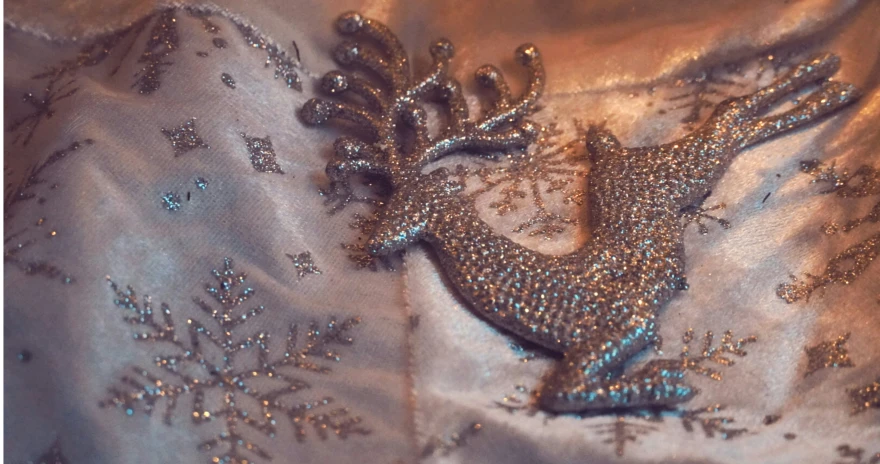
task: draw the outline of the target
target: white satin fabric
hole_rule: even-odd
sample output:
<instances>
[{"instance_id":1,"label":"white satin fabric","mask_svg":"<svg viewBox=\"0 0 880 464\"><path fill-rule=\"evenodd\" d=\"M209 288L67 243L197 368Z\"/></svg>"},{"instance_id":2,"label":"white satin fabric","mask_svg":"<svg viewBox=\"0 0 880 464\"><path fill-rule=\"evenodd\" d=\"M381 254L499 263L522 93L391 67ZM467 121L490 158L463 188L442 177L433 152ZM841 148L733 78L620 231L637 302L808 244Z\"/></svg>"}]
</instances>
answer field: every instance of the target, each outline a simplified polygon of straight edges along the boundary
<instances>
[{"instance_id":1,"label":"white satin fabric","mask_svg":"<svg viewBox=\"0 0 880 464\"><path fill-rule=\"evenodd\" d=\"M282 417L274 439L241 425L240 430L281 463L374 462L804 463L858 462L837 448L863 449L862 463L880 451L880 411L875 407L854 415L848 391L880 378L880 262L849 285L832 285L806 302L787 304L776 295L776 286L806 272L821 273L831 258L879 231L876 223L831 236L821 233L823 223L865 216L876 201L823 195L799 163L813 158L854 170L864 163L880 169L880 3L875 1L719 2L492 2L222 1L207 6L221 32L208 34L199 19L181 12L176 16L180 42L154 94L140 95L131 87L146 33L134 44L131 53L76 73L77 94L57 103L26 146L5 132L6 184L18 185L35 165L78 139L95 141L42 171L35 199L14 204L4 226L6 237L26 227L34 243L22 252L31 260L49 261L75 278L74 284L24 273L14 264L5 265L5 457L11 462L34 461L55 442L69 463L207 463L214 454L197 446L220 430L221 420L198 425L189 420L193 399L181 400L169 426L162 421L162 402L152 416L97 406L135 365L150 366L162 346L135 341L105 277L169 305L180 328L187 318L208 320L192 297L215 303L204 289L229 256L255 292L246 305L267 308L239 333L269 332L273 356L280 353L290 323L299 324L301 344L309 322L360 316L351 347L342 346L329 374L296 373L311 386L294 395L300 402L329 397L361 419L369 434L322 440L310 427L300 443ZM483 62L499 63L516 90L521 76L510 58L517 44L533 41L542 51L549 80L537 122L558 122L566 139L574 137L573 120L604 122L626 145L657 144L687 132L674 96L693 91L691 76L725 63L744 63L736 94L748 93L773 77L755 75L755 59L782 50L835 52L844 63L835 78L855 84L865 92L861 102L822 122L746 151L735 161L705 205L727 204L719 214L733 225L727 231L710 222L707 236L691 228L686 238L689 291L679 293L660 315L664 357L677 357L685 330L758 336L733 366L721 367L722 381L689 375L702 393L681 408L692 410L721 403L726 409L700 417L733 418L723 428L749 430L728 440L708 436L697 422L689 432L672 413L654 421L624 416L630 427L614 441L617 415L557 416L498 407L526 397L554 361L544 353L510 348L519 341L496 330L468 310L445 281L428 247L413 247L397 272L358 270L340 244L354 242L359 232L348 226L353 212L369 210L358 204L331 216L318 191L337 130L304 128L295 112L316 93L319 76L336 67L329 54L341 38L332 31L335 16L352 8L387 23L400 37L418 66L425 65L429 40L445 35L456 45L455 70L473 96L469 75ZM43 92L35 75L68 58L99 34L117 30L167 5L149 1L101 2L7 1L5 43L5 126L34 110L21 95ZM303 92L289 89L264 66L265 53L249 47L229 19L252 25L295 57L292 40L300 51ZM532 213L528 208L501 217L489 205L492 195L479 199L485 220L516 241L552 254L571 250L590 235L579 225L550 240L509 232ZM825 368L806 377L806 348L846 333L851 368ZM270 138L284 175L255 171L241 135ZM160 129L177 127L192 118L206 145L178 156ZM322 273L299 277L288 255L309 251ZM183 194L180 211L165 210L160 197L169 190ZM552 209L581 215L585 212L548 196ZM221 83L222 72L236 79L235 90ZM196 176L208 180L207 190L195 189ZM215 36L227 40L226 49L213 46ZM33 356L27 363L15 359L24 350ZM472 161L462 157L445 162L449 166ZM481 100L470 96L475 111Z\"/></svg>"}]
</instances>

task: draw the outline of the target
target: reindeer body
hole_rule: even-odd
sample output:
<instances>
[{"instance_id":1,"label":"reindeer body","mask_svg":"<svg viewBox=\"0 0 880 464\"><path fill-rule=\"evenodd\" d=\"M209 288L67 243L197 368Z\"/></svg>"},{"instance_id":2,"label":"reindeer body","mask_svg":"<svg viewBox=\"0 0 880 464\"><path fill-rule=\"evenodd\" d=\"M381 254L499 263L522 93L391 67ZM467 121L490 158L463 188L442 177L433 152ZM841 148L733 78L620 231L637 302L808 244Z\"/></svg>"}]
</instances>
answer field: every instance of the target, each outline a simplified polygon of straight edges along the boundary
<instances>
[{"instance_id":1,"label":"reindeer body","mask_svg":"<svg viewBox=\"0 0 880 464\"><path fill-rule=\"evenodd\" d=\"M496 68L485 66L476 73L479 81L496 92L496 104L480 121L469 121L458 82L444 74L453 48L445 40L432 47L436 69L424 80L413 82L401 47L383 25L353 13L341 16L339 30L345 33L361 32L388 46L390 63L364 52L356 45L344 45L344 63L356 58L390 80L390 96L383 101L381 93L358 79L331 72L325 82L327 91L353 90L373 107L374 114L359 107L313 99L302 108L305 122L317 125L332 117L363 122L380 143L369 145L342 137L337 143L338 159L328 164L327 172L343 204L352 198L347 179L357 173L383 174L390 179L394 192L383 205L365 250L374 255L390 254L423 239L431 245L452 285L476 312L492 324L565 356L540 389L540 405L552 411L577 411L594 408L668 405L689 399L697 392L683 382L684 364L668 360L652 361L630 376L615 376L611 373L655 339L655 315L677 290L686 287L681 209L704 197L742 149L831 113L857 99L857 90L850 85L827 81L790 111L767 117L761 115L786 95L832 75L839 68L839 58L825 54L798 65L771 85L755 93L723 102L699 129L677 141L653 147L624 148L610 132L592 126L585 137L591 160L589 187L591 239L577 251L563 256L546 255L526 248L498 234L481 219L472 201L457 195L464 186L448 180L445 169L421 175L426 164L461 149L488 151L531 143L537 131L525 118L543 89L544 75L536 47L524 44L516 55L532 72L525 95L515 102ZM412 100L427 88L437 89L450 105L450 127L435 141L428 136L424 113ZM411 154L404 154L396 138L398 119L405 121L416 134Z\"/></svg>"}]
</instances>

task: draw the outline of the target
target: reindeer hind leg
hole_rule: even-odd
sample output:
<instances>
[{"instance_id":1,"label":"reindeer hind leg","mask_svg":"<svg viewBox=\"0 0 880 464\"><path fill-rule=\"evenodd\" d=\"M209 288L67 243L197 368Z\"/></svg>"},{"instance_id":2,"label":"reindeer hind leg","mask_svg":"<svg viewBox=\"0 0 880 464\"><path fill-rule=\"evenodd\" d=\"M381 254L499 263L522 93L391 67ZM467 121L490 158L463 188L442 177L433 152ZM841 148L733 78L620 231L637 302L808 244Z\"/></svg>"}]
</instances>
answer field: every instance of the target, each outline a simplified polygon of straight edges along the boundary
<instances>
[{"instance_id":1,"label":"reindeer hind leg","mask_svg":"<svg viewBox=\"0 0 880 464\"><path fill-rule=\"evenodd\" d=\"M630 322L622 335L618 333L603 337L595 336L569 349L564 358L548 377L541 389L540 401L544 409L557 412L578 412L590 409L627 408L675 404L690 399L698 392L683 382L684 371L680 362L666 360L652 361L630 376L611 377L610 373L647 346L655 337L653 319L637 317Z\"/></svg>"}]
</instances>

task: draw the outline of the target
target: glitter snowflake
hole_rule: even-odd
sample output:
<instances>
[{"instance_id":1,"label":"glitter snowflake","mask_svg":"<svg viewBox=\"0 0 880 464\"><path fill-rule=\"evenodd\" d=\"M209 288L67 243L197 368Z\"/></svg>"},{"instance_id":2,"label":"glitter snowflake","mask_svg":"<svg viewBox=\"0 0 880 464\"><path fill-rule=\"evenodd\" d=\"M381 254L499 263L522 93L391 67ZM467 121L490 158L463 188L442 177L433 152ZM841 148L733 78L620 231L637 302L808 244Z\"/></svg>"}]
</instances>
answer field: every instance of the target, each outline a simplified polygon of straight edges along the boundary
<instances>
[{"instance_id":1,"label":"glitter snowflake","mask_svg":"<svg viewBox=\"0 0 880 464\"><path fill-rule=\"evenodd\" d=\"M39 185L46 184L45 171L57 163L66 159L83 147L94 143L90 138L72 143L66 148L53 152L41 163L34 166L18 184L9 183L5 188L4 215L6 230L4 234L4 262L15 266L27 275L41 275L51 279L59 279L64 283L72 283L74 278L52 263L43 259L32 259L24 256L25 252L41 240L56 238L58 231L48 226L47 218L40 216L29 226L22 227L19 220L14 220L23 204L34 203L41 204L45 202L46 198L37 193ZM60 184L54 183L47 188L53 191L59 188ZM11 176L7 172L7 179Z\"/></svg>"},{"instance_id":2,"label":"glitter snowflake","mask_svg":"<svg viewBox=\"0 0 880 464\"><path fill-rule=\"evenodd\" d=\"M83 46L73 58L64 60L55 65L46 67L43 72L31 76L31 80L42 81L42 93L36 96L34 92L27 92L22 99L33 109L30 113L12 120L7 130L14 133L12 144L21 142L24 147L32 140L34 134L41 122L54 116L58 103L75 95L80 90L74 84L80 70L101 65L121 43L132 34L136 37L146 26L148 18L136 22L124 30L102 36ZM127 50L119 59L120 63L124 60ZM118 66L109 74L113 75L118 70Z\"/></svg>"},{"instance_id":3,"label":"glitter snowflake","mask_svg":"<svg viewBox=\"0 0 880 464\"><path fill-rule=\"evenodd\" d=\"M876 233L864 240L851 246L827 262L825 271L820 275L805 273L805 279L801 280L792 275L792 283L778 285L777 295L789 303L809 299L815 291L824 289L831 285L849 285L863 275L880 252L880 233ZM880 170L864 164L852 173L847 170L838 171L834 163L827 165L817 160L809 160L801 163L801 171L813 177L812 183L824 184L828 187L819 193L826 194L833 194L842 199L856 200L873 196L880 196ZM833 235L840 231L845 233L868 224L877 224L880 220L880 200L866 216L847 221L844 225L826 221L822 228L823 232L828 235Z\"/></svg>"},{"instance_id":4,"label":"glitter snowflake","mask_svg":"<svg viewBox=\"0 0 880 464\"><path fill-rule=\"evenodd\" d=\"M729 221L710 214L709 213L715 211L725 209L726 205L722 203L709 207L704 207L703 205L712 192L709 190L699 203L682 208L680 212L684 226L687 227L691 224L696 224L701 235L707 235L710 229L702 221L707 220L715 222L720 225L723 229L728 229L732 226Z\"/></svg>"},{"instance_id":5,"label":"glitter snowflake","mask_svg":"<svg viewBox=\"0 0 880 464\"><path fill-rule=\"evenodd\" d=\"M630 421L624 416L617 416L612 422L592 425L588 427L594 429L596 434L600 436L609 436L601 442L614 445L616 455L622 457L625 453L625 448L628 443L637 443L640 436L645 436L658 430L658 426Z\"/></svg>"},{"instance_id":6,"label":"glitter snowflake","mask_svg":"<svg viewBox=\"0 0 880 464\"><path fill-rule=\"evenodd\" d=\"M848 390L851 400L854 405L852 410L852 414L857 414L866 411L871 408L876 409L880 409L880 376L876 380L864 386Z\"/></svg>"},{"instance_id":7,"label":"glitter snowflake","mask_svg":"<svg viewBox=\"0 0 880 464\"><path fill-rule=\"evenodd\" d=\"M865 455L865 449L861 448L854 448L846 444L844 444L837 447L838 456L847 460L843 461L835 461L834 464L880 464L880 450L872 455L868 456Z\"/></svg>"},{"instance_id":8,"label":"glitter snowflake","mask_svg":"<svg viewBox=\"0 0 880 464\"><path fill-rule=\"evenodd\" d=\"M825 341L811 347L804 348L808 358L807 370L803 376L806 377L821 369L832 367L836 368L845 367L854 367L854 364L849 357L847 349L845 345L850 336L850 332L843 335L838 336L836 340L830 341Z\"/></svg>"},{"instance_id":9,"label":"glitter snowflake","mask_svg":"<svg viewBox=\"0 0 880 464\"><path fill-rule=\"evenodd\" d=\"M161 84L160 76L166 72L166 68L174 64L169 60L169 56L180 48L180 41L177 28L177 20L174 9L167 9L159 13L151 29L144 49L136 63L143 65L134 75L136 79L131 88L137 87L140 94L151 94L160 88Z\"/></svg>"},{"instance_id":10,"label":"glitter snowflake","mask_svg":"<svg viewBox=\"0 0 880 464\"><path fill-rule=\"evenodd\" d=\"M28 461L28 464L69 464L70 462L63 453L60 444L60 440L56 439L50 447L37 458L34 460Z\"/></svg>"},{"instance_id":11,"label":"glitter snowflake","mask_svg":"<svg viewBox=\"0 0 880 464\"><path fill-rule=\"evenodd\" d=\"M804 300L808 301L815 291L826 288L831 285L850 285L866 272L874 260L880 253L880 233L877 233L858 243L848 248L827 262L825 271L821 275L805 274L805 279L799 279L795 276L791 276L792 282L787 284L780 284L777 288L777 295L788 303Z\"/></svg>"},{"instance_id":12,"label":"glitter snowflake","mask_svg":"<svg viewBox=\"0 0 880 464\"><path fill-rule=\"evenodd\" d=\"M31 110L22 116L12 117L7 129L13 133L12 144L28 145L41 123L53 117L57 110L58 103L71 98L81 89L75 85L80 70L104 64L111 56L117 62L108 75L115 75L148 26L153 25L149 29L144 47L136 62L139 67L134 74L134 83L130 86L145 96L159 90L164 75L173 63L169 57L182 47L178 29L179 25L178 10L182 9L202 22L207 32L215 34L221 29L209 19L213 13L188 7L169 7L134 23L124 29L100 36L84 45L74 57L62 61L31 77L34 81L40 81L40 90L25 93L22 98ZM230 19L239 30L250 47L267 51L265 66L275 65L275 78L283 78L288 87L301 91L301 82L296 70L300 60L293 61L286 52L248 26Z\"/></svg>"},{"instance_id":13,"label":"glitter snowflake","mask_svg":"<svg viewBox=\"0 0 880 464\"><path fill-rule=\"evenodd\" d=\"M666 98L667 105L659 110L660 114L668 114L680 115L680 122L690 129L694 128L723 100L756 90L759 81L766 76L774 77L790 67L796 57L795 53L787 51L778 51L740 63L724 63L687 77L676 80L673 84L674 89L682 89L679 93Z\"/></svg>"},{"instance_id":14,"label":"glitter snowflake","mask_svg":"<svg viewBox=\"0 0 880 464\"><path fill-rule=\"evenodd\" d=\"M529 219L519 224L512 231L516 233L528 232L529 236L541 236L548 240L565 231L568 226L578 225L579 221L575 215L552 212L546 202L546 195L558 195L564 205L583 205L586 199L585 191L587 171L584 165L588 159L582 135L564 144L559 141L562 131L553 124L543 129L537 142L527 150L517 150L503 154L501 165L470 168L460 165L455 173L464 183L470 177L476 177L480 182L480 187L470 194L474 199L489 194L495 194L494 200L488 204L498 215L503 216L529 207L534 211ZM576 123L578 133L583 135L583 129Z\"/></svg>"},{"instance_id":15,"label":"glitter snowflake","mask_svg":"<svg viewBox=\"0 0 880 464\"><path fill-rule=\"evenodd\" d=\"M310 252L306 251L299 254L298 255L286 254L293 264L296 270L299 279L301 279L308 274L316 274L320 275L322 273L314 263Z\"/></svg>"},{"instance_id":16,"label":"glitter snowflake","mask_svg":"<svg viewBox=\"0 0 880 464\"><path fill-rule=\"evenodd\" d=\"M851 173L846 169L838 173L833 162L830 166L816 160L810 160L801 163L801 170L813 177L812 183L828 184L828 188L819 193L826 194L834 193L837 197L847 199L859 199L873 196L880 197L880 174L880 170L867 165L860 166L855 172ZM866 216L850 220L842 225L830 222L823 225L823 229L827 235L832 235L840 231L849 232L863 225L880 222L880 198Z\"/></svg>"},{"instance_id":17,"label":"glitter snowflake","mask_svg":"<svg viewBox=\"0 0 880 464\"><path fill-rule=\"evenodd\" d=\"M639 438L660 430L659 423L666 423L666 419L677 419L686 432L693 433L699 429L706 439L719 438L727 440L741 436L749 431L745 428L733 428L729 426L736 421L731 417L713 415L722 411L726 408L718 404L702 408L666 411L662 410L644 410L634 411L628 414L619 414L610 422L591 425L587 427L593 429L598 436L609 436L601 442L614 445L616 455L623 457L628 444L638 444Z\"/></svg>"},{"instance_id":18,"label":"glitter snowflake","mask_svg":"<svg viewBox=\"0 0 880 464\"><path fill-rule=\"evenodd\" d=\"M482 430L482 424L475 422L464 427L459 431L451 433L447 437L435 436L429 438L422 450L421 455L422 459L432 456L449 456L453 451L466 445L471 438L475 436Z\"/></svg>"},{"instance_id":19,"label":"glitter snowflake","mask_svg":"<svg viewBox=\"0 0 880 464\"><path fill-rule=\"evenodd\" d=\"M350 346L353 341L349 333L359 322L358 317L340 321L333 317L324 325L312 323L302 344L297 341L299 330L295 324L290 327L285 348L279 356L270 351L270 334L261 331L243 337L235 335L267 310L263 306L241 308L256 292L245 285L246 274L234 272L232 260L226 259L222 270L211 271L217 283L206 285L206 291L214 301L214 305L194 297L193 302L212 322L207 325L195 318L186 320L185 333L180 333L171 309L164 303L155 309L149 296L139 297L133 288L120 289L115 282L109 281L116 297L114 304L126 312L125 321L141 330L134 333L134 341L159 345L163 351L155 356L152 369L133 365L130 374L122 377L119 384L110 388L108 398L100 403L104 407L115 406L131 416L138 409L149 415L164 403L163 420L168 426L172 423L178 402L185 396L192 398L191 420L197 425L212 422L221 424L221 432L199 444L199 450L213 453L208 463L250 463L254 457L272 459L270 453L246 437L247 432L256 432L271 438L276 436L278 418L287 418L298 441L305 441L310 428L322 440L332 434L343 439L350 435L368 433L357 416L351 416L346 408L327 409L334 399L327 397L311 401L299 401L294 399L311 386L305 379L310 375L328 374L332 371L326 362L339 362L342 356L333 346ZM255 353L256 364L237 363L235 359L246 352Z\"/></svg>"}]
</instances>

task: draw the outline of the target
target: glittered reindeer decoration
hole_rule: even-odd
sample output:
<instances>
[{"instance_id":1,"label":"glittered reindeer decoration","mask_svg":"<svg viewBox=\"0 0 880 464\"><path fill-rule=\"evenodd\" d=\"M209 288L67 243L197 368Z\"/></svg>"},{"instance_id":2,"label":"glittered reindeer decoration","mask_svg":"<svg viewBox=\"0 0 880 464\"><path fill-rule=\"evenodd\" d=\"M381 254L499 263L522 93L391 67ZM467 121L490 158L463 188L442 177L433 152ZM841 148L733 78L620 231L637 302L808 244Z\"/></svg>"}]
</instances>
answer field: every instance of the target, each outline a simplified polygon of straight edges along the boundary
<instances>
[{"instance_id":1,"label":"glittered reindeer decoration","mask_svg":"<svg viewBox=\"0 0 880 464\"><path fill-rule=\"evenodd\" d=\"M367 130L367 141L343 136L335 142L336 158L326 166L332 193L343 204L353 198L350 179L357 174L380 175L389 181L393 194L380 205L379 217L365 246L370 255L381 256L401 250L423 240L433 247L450 282L477 313L496 326L553 351L564 353L564 358L547 377L539 393L542 408L557 412L673 404L689 399L697 392L682 380L688 365L667 360L652 361L631 375L616 375L625 362L656 339L656 314L677 290L686 287L681 209L705 196L740 151L774 136L812 122L853 102L859 94L852 85L826 80L839 68L839 58L828 53L799 64L769 86L749 95L724 101L701 127L678 141L653 147L625 148L608 130L594 126L587 130L586 141L592 165L589 181L591 240L576 251L564 256L545 255L523 247L498 234L481 220L473 202L456 194L464 188L443 168L423 174L424 167L446 155L462 152L485 154L533 143L540 129L527 119L543 91L545 76L539 51L530 43L517 48L516 58L530 73L524 95L514 99L498 68L486 65L476 70L476 81L494 92L494 103L480 119L470 119L460 83L449 75L449 61L454 52L451 42L441 39L432 45L433 66L424 78L414 78L401 43L382 23L348 12L336 22L341 34L364 36L380 44L382 52L346 41L333 54L340 64L365 67L379 76L384 86L361 77L334 71L323 77L322 88L330 94L360 97L345 103L312 98L300 111L305 124L318 125L333 119L347 120ZM436 136L429 135L426 112L421 105L430 98L440 99L449 109L448 126ZM764 116L781 99L816 82L820 87L787 112Z\"/></svg>"}]
</instances>

